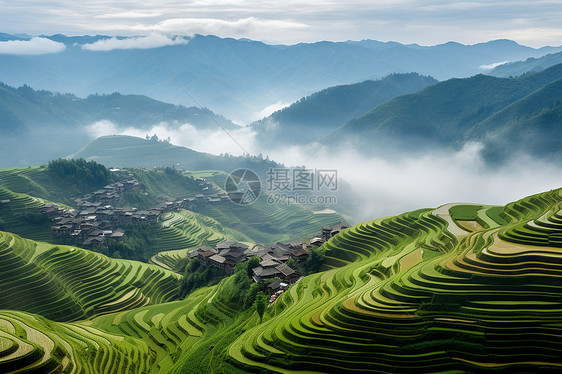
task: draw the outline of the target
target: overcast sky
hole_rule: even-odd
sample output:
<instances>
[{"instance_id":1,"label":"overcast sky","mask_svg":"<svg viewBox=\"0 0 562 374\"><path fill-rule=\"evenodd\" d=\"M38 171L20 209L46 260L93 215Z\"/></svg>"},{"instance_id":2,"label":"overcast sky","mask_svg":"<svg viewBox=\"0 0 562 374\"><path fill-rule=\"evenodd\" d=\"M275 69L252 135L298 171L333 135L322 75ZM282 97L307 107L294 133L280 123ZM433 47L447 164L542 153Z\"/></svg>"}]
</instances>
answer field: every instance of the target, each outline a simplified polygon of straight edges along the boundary
<instances>
[{"instance_id":1,"label":"overcast sky","mask_svg":"<svg viewBox=\"0 0 562 374\"><path fill-rule=\"evenodd\" d=\"M0 0L0 33L27 33L33 35L62 33L68 35L98 34L141 35L159 33L184 35L201 34L212 34L224 37L247 38L269 42L288 44L326 40L337 41L370 39L432 45L454 40L466 44L470 44L503 38L512 39L522 44L537 47L547 45L562 46L562 1L487 1L477 0L456 2L441 0L352 0L348 1L336 0L259 0L186 1L162 0L81 1L71 0Z\"/></svg>"}]
</instances>

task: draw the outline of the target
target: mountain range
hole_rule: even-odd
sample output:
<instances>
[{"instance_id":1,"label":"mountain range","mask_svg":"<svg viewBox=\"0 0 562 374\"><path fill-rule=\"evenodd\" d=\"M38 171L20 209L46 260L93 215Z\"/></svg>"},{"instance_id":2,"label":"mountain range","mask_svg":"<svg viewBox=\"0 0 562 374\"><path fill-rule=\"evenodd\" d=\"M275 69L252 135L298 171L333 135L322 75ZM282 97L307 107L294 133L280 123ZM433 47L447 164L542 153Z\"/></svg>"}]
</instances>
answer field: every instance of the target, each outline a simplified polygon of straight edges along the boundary
<instances>
[{"instance_id":1,"label":"mountain range","mask_svg":"<svg viewBox=\"0 0 562 374\"><path fill-rule=\"evenodd\" d=\"M435 79L414 73L408 74L392 74L380 80L371 80L354 84L331 87L320 91L299 100L288 107L275 112L268 117L251 124L252 129L256 130L258 143L263 147L276 147L289 144L308 144L321 138L327 133L353 119L361 116L377 105L395 97L421 90L429 85L437 83Z\"/></svg>"},{"instance_id":2,"label":"mountain range","mask_svg":"<svg viewBox=\"0 0 562 374\"><path fill-rule=\"evenodd\" d=\"M381 154L390 150L406 152L426 152L439 147L459 148L467 141L482 142L489 160L497 160L515 151L559 159L562 141L559 135L562 115L562 63L537 73L531 73L515 78L502 78L480 75L463 79L453 79L430 86L418 92L397 97L377 106L363 116L349 122L343 127L329 134L326 144L343 144L350 142L367 154Z\"/></svg>"},{"instance_id":3,"label":"mountain range","mask_svg":"<svg viewBox=\"0 0 562 374\"><path fill-rule=\"evenodd\" d=\"M105 95L91 95L83 99L71 94L61 94L48 91L37 91L28 86L14 88L0 83L0 126L3 136L3 142L11 145L9 153L4 156L0 162L0 167L22 166L45 163L51 159L66 156L77 151L92 140L91 127L101 121L113 128L107 131L119 132L119 129L134 128L148 133L153 126L164 123L172 129L188 123L198 130L215 130L221 126L226 129L232 130L240 127L227 119L204 108L190 107L165 103L139 95L123 95L116 93Z\"/></svg>"},{"instance_id":4,"label":"mountain range","mask_svg":"<svg viewBox=\"0 0 562 374\"><path fill-rule=\"evenodd\" d=\"M0 54L0 81L13 86L29 85L35 88L70 93L83 97L93 93L107 94L115 92L126 94L141 94L167 102L194 105L194 97L201 105L238 122L247 123L261 118L260 113L268 106L290 103L327 87L381 78L396 72L415 72L442 80L454 77L466 77L479 73L500 62L527 59L561 51L560 47L529 48L508 40L499 40L471 45L464 45L452 42L434 46L406 45L394 42L362 41L303 43L292 45L271 45L244 39L239 40L198 35L174 39L173 45L152 48L142 45L142 38L135 39L136 45L132 48L118 42L125 37L52 35L43 37L60 44L61 52L35 55L20 55ZM23 36L2 35L3 40L22 40ZM114 48L98 44L109 41L115 44Z\"/></svg>"},{"instance_id":5,"label":"mountain range","mask_svg":"<svg viewBox=\"0 0 562 374\"><path fill-rule=\"evenodd\" d=\"M500 65L491 70L489 74L495 76L504 77L517 76L522 75L528 72L537 72L558 64L562 63L562 52L546 54L545 56L536 58L531 57L523 61L516 61Z\"/></svg>"}]
</instances>

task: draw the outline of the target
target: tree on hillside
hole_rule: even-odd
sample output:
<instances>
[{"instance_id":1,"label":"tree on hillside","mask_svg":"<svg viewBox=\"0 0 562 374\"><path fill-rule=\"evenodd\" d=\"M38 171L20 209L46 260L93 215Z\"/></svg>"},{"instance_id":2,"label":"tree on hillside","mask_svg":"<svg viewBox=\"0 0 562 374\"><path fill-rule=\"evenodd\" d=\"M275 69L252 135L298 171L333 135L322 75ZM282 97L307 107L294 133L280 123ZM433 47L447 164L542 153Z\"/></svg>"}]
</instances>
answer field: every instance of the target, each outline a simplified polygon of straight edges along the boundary
<instances>
[{"instance_id":1,"label":"tree on hillside","mask_svg":"<svg viewBox=\"0 0 562 374\"><path fill-rule=\"evenodd\" d=\"M308 258L304 261L302 265L302 269L305 275L312 274L318 272L321 266L324 261L325 257L324 251L317 247L312 247Z\"/></svg>"},{"instance_id":2,"label":"tree on hillside","mask_svg":"<svg viewBox=\"0 0 562 374\"><path fill-rule=\"evenodd\" d=\"M265 294L261 291L257 293L257 295L254 303L256 307L256 310L260 318L260 325L262 322L263 316L266 308L267 306L267 298Z\"/></svg>"},{"instance_id":3,"label":"tree on hillside","mask_svg":"<svg viewBox=\"0 0 562 374\"><path fill-rule=\"evenodd\" d=\"M253 273L252 269L259 266L260 262L260 258L256 256L252 256L247 262L247 271L248 277L252 278L253 274Z\"/></svg>"},{"instance_id":4,"label":"tree on hillside","mask_svg":"<svg viewBox=\"0 0 562 374\"><path fill-rule=\"evenodd\" d=\"M92 187L103 186L111 182L111 173L105 166L94 161L87 161L83 159L58 159L49 162L47 168L47 173L53 177L63 179L82 187L90 186Z\"/></svg>"}]
</instances>

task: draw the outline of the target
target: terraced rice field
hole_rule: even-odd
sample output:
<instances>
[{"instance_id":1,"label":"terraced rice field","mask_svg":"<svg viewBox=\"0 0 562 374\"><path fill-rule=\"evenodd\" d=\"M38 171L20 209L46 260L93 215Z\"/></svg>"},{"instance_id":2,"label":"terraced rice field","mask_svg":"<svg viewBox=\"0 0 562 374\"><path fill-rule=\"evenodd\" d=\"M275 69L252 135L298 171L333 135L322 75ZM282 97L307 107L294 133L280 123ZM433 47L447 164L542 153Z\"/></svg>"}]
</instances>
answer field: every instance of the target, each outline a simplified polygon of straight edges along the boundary
<instances>
[{"instance_id":1,"label":"terraced rice field","mask_svg":"<svg viewBox=\"0 0 562 374\"><path fill-rule=\"evenodd\" d=\"M245 333L230 346L229 354L243 368L259 367L268 370L288 372L304 370L327 372L427 372L454 370L474 372L489 369L508 371L562 371L562 257L560 237L562 233L562 198L560 189L524 199L506 206L500 218L510 223L503 226L493 225L470 233L449 227L450 222L442 218L443 210L415 212L361 224L345 230L326 244L330 270L306 278L280 297L264 325ZM401 260L419 250L438 252L437 256L407 268Z\"/></svg>"},{"instance_id":2,"label":"terraced rice field","mask_svg":"<svg viewBox=\"0 0 562 374\"><path fill-rule=\"evenodd\" d=\"M162 217L161 226L156 231L156 239L152 251L158 253L151 258L151 262L168 269L177 269L178 263L188 255L188 252L198 247L205 245L213 246L225 240L231 239L245 241L251 241L248 237L243 234L225 227L212 218L193 212L187 210L183 210L178 212L171 212L166 214Z\"/></svg>"},{"instance_id":3,"label":"terraced rice field","mask_svg":"<svg viewBox=\"0 0 562 374\"><path fill-rule=\"evenodd\" d=\"M45 204L44 200L27 195L13 192L0 186L0 200L10 200L9 204L0 204L0 211L1 225L0 229L16 233L27 238L43 241L52 241L53 237L50 228L51 223L47 220L39 222L35 222L35 218L43 218L40 212L40 208Z\"/></svg>"},{"instance_id":4,"label":"terraced rice field","mask_svg":"<svg viewBox=\"0 0 562 374\"><path fill-rule=\"evenodd\" d=\"M472 211L480 224L468 231L461 228L454 204L436 209L425 209L363 223L342 231L324 245L327 259L322 272L308 276L293 285L267 308L262 324L253 309L245 311L226 302L229 277L216 286L197 290L184 300L145 306L114 306L134 295L129 288L102 305L112 309L82 321L56 323L26 312L0 311L0 371L33 369L38 372L79 371L96 373L109 372L181 373L186 372L324 372L333 373L374 372L561 372L562 361L562 189L524 198L503 208L482 206ZM49 256L50 246L38 244L35 250L7 236L0 249L2 255L8 247L24 261L34 263Z\"/></svg>"},{"instance_id":5,"label":"terraced rice field","mask_svg":"<svg viewBox=\"0 0 562 374\"><path fill-rule=\"evenodd\" d=\"M200 212L213 218L224 226L237 231L242 232L255 242L267 244L279 241L286 241L302 239L307 239L320 233L323 226L336 224L346 219L339 214L316 215L310 208L299 205L268 204L265 197L262 197L251 204L242 206L233 204L207 205Z\"/></svg>"},{"instance_id":6,"label":"terraced rice field","mask_svg":"<svg viewBox=\"0 0 562 374\"><path fill-rule=\"evenodd\" d=\"M177 274L159 267L138 262L112 259L95 252L67 246L54 246L50 244L36 242L5 232L0 232L0 309L20 310L39 314L47 318L58 321L71 321L111 312L172 300L176 297L179 278Z\"/></svg>"}]
</instances>

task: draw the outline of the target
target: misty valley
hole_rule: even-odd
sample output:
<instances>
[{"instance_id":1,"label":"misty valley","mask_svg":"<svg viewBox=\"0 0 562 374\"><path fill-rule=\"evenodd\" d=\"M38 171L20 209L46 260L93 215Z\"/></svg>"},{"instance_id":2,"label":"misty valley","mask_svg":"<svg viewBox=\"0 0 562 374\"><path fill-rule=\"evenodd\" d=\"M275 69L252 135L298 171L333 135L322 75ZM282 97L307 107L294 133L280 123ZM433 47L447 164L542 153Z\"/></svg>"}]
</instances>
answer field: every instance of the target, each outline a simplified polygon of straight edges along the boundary
<instances>
[{"instance_id":1,"label":"misty valley","mask_svg":"<svg viewBox=\"0 0 562 374\"><path fill-rule=\"evenodd\" d=\"M469 45L452 42L430 46L371 40L305 43L287 45L209 35L88 36L0 34L0 125L2 144L0 163L0 373L309 373L560 372L562 358L562 47L532 48L504 39ZM41 51L9 52L27 45Z\"/></svg>"}]
</instances>

